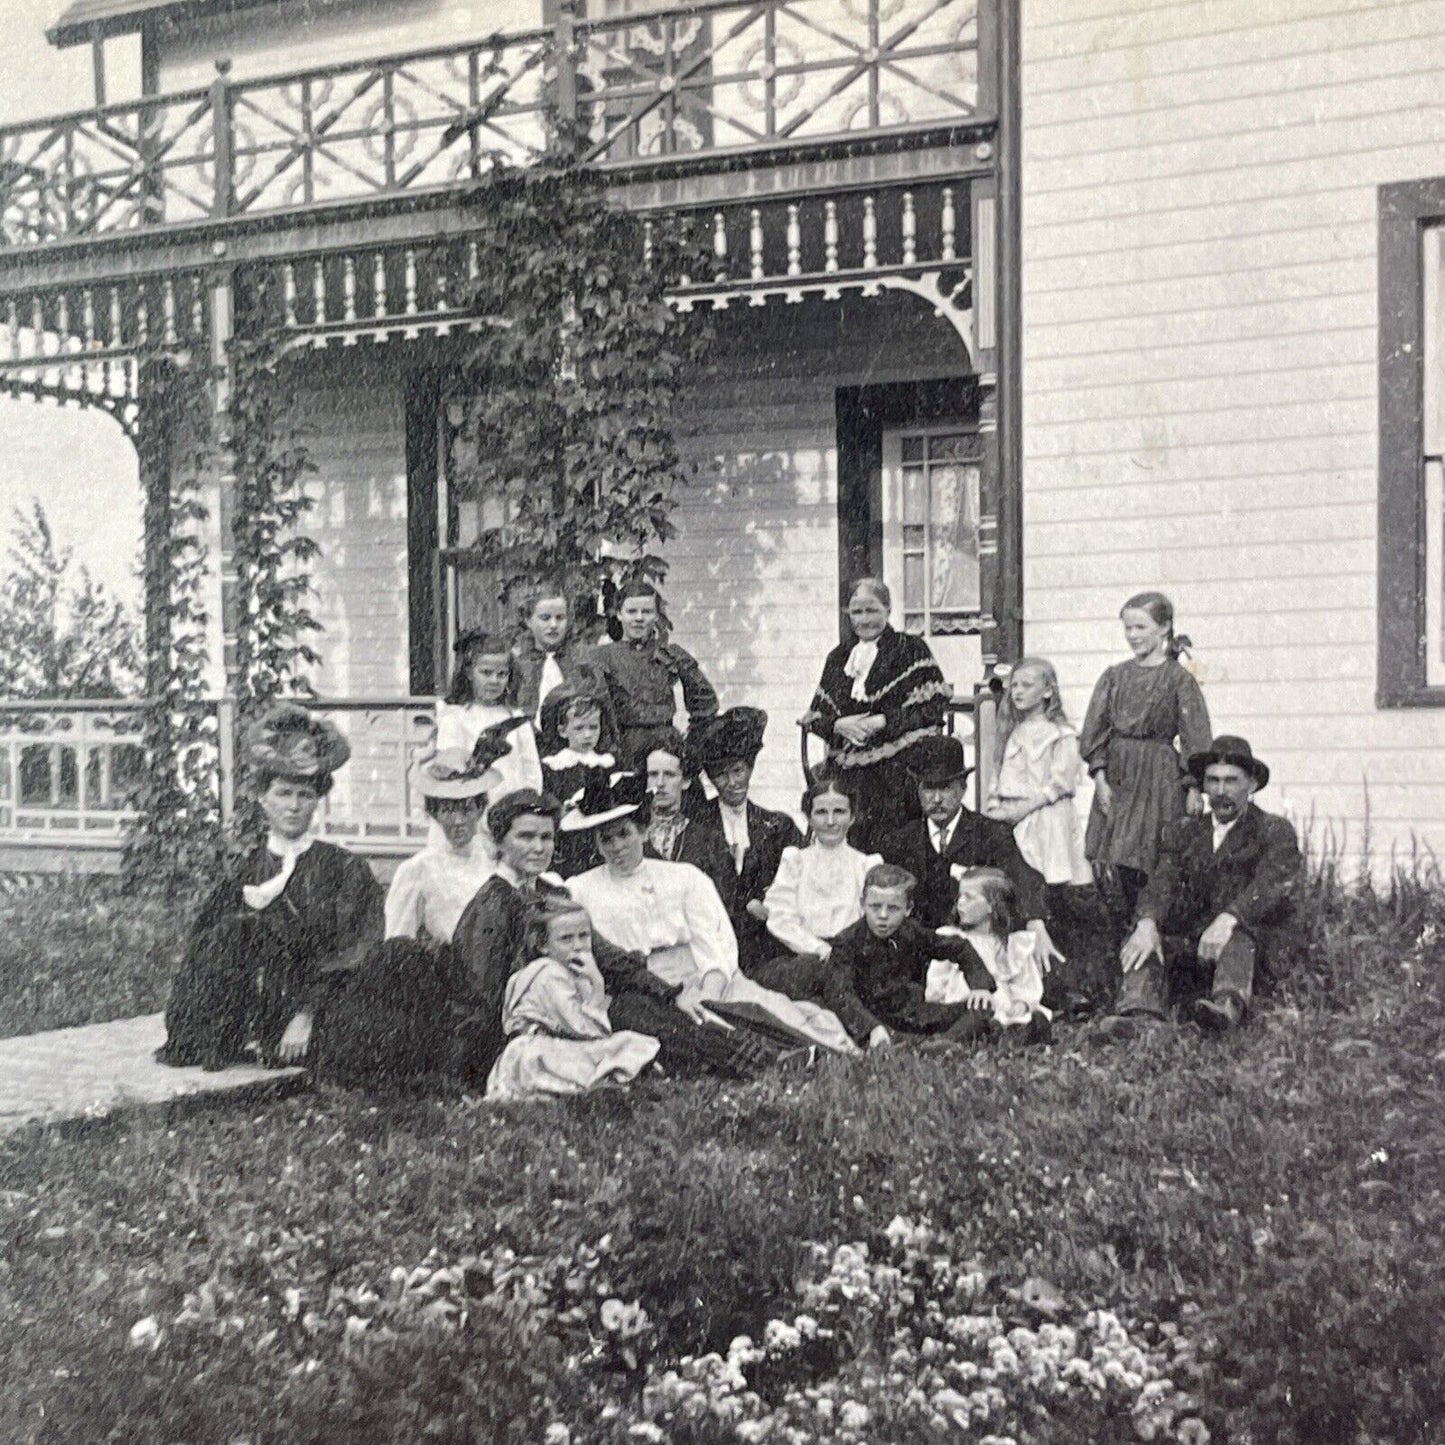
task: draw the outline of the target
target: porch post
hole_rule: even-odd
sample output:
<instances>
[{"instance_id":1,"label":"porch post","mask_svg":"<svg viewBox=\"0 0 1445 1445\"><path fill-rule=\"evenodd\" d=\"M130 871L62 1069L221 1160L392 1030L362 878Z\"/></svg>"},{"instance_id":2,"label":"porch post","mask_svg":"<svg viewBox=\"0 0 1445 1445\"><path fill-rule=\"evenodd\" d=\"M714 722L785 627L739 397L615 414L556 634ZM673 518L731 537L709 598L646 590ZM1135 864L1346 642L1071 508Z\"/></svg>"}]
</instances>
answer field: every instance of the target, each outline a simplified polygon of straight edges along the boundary
<instances>
[{"instance_id":1,"label":"porch post","mask_svg":"<svg viewBox=\"0 0 1445 1445\"><path fill-rule=\"evenodd\" d=\"M215 271L210 280L210 361L212 380L211 435L216 468L222 658L224 680L219 715L222 737L220 781L220 801L223 824L229 824L234 814L234 752L228 738L240 688L238 641L241 617L234 534L237 484L231 407L234 394L234 364L230 344L234 331L234 273L228 269Z\"/></svg>"},{"instance_id":2,"label":"porch post","mask_svg":"<svg viewBox=\"0 0 1445 1445\"><path fill-rule=\"evenodd\" d=\"M977 368L978 412L981 449L981 503L979 550L985 610L991 620L979 636L985 676L1001 657L1009 657L1011 612L1009 567L1011 549L1007 540L1013 523L1005 491L1000 441L997 312L998 256L995 237L997 190L992 178L973 182L971 187L972 233L974 238L973 305L973 345Z\"/></svg>"}]
</instances>

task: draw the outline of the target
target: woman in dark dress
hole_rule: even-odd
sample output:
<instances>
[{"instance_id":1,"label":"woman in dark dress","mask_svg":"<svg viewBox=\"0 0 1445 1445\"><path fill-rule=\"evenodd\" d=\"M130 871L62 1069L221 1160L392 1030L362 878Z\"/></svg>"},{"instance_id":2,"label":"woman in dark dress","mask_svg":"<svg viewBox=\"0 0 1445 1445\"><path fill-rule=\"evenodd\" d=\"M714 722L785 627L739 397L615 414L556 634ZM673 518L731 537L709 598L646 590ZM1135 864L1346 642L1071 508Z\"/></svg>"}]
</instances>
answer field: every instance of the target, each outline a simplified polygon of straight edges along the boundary
<instances>
[{"instance_id":1,"label":"woman in dark dress","mask_svg":"<svg viewBox=\"0 0 1445 1445\"><path fill-rule=\"evenodd\" d=\"M854 584L847 611L855 642L844 642L828 654L805 724L828 744L828 759L858 800L859 818L849 841L863 852L875 851L875 843L895 828L921 815L916 791L902 763L903 755L919 739L940 731L951 691L924 638L895 631L889 624L892 596L883 581L867 577Z\"/></svg>"},{"instance_id":2,"label":"woman in dark dress","mask_svg":"<svg viewBox=\"0 0 1445 1445\"><path fill-rule=\"evenodd\" d=\"M167 1042L156 1055L162 1063L215 1070L253 1056L269 1066L296 1064L307 1058L314 1022L328 997L382 935L384 896L367 863L339 847L315 839L308 833L319 802L330 791L333 773L349 759L349 746L333 725L292 704L278 704L257 724L248 742L256 795L268 827L267 840L244 858L203 903L166 1008Z\"/></svg>"},{"instance_id":3,"label":"woman in dark dress","mask_svg":"<svg viewBox=\"0 0 1445 1445\"><path fill-rule=\"evenodd\" d=\"M1186 766L1189 756L1207 749L1213 738L1208 710L1197 681L1177 660L1188 639L1175 639L1173 603L1159 592L1145 592L1129 598L1120 614L1131 658L1107 668L1096 684L1080 738L1080 752L1093 779L1095 792L1085 840L1085 854L1095 869L1117 928L1131 927L1141 889L1156 864L1161 832L1167 823L1202 811L1202 797Z\"/></svg>"}]
</instances>

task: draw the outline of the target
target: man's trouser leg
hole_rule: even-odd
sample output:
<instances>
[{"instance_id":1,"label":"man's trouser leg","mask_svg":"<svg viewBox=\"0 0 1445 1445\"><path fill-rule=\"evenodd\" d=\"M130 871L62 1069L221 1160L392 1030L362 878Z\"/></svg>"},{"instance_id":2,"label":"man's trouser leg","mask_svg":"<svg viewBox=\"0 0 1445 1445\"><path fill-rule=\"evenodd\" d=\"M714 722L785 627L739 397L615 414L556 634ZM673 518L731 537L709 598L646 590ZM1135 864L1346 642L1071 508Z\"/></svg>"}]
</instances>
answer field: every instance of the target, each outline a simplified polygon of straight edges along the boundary
<instances>
[{"instance_id":1,"label":"man's trouser leg","mask_svg":"<svg viewBox=\"0 0 1445 1445\"><path fill-rule=\"evenodd\" d=\"M1124 972L1114 1010L1116 1014L1146 1014L1161 1018L1165 1018L1167 991L1165 963L1155 953L1136 969Z\"/></svg>"},{"instance_id":2,"label":"man's trouser leg","mask_svg":"<svg viewBox=\"0 0 1445 1445\"><path fill-rule=\"evenodd\" d=\"M1256 940L1237 926L1214 966L1210 995L1216 999L1231 993L1237 995L1246 1006L1250 1003L1259 951Z\"/></svg>"}]
</instances>

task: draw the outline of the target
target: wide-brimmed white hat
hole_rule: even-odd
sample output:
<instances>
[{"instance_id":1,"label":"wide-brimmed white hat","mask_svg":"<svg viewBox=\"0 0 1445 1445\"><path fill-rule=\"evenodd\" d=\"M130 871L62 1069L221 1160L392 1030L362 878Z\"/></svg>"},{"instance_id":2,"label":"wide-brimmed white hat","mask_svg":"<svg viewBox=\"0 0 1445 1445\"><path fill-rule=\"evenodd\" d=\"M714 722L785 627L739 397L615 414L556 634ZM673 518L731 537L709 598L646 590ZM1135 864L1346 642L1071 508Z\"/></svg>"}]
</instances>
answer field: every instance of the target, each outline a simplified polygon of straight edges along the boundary
<instances>
[{"instance_id":1,"label":"wide-brimmed white hat","mask_svg":"<svg viewBox=\"0 0 1445 1445\"><path fill-rule=\"evenodd\" d=\"M462 749L447 749L436 753L414 765L412 772L412 786L419 795L426 798L461 800L489 794L502 785L504 780L500 772L492 767L477 769L473 764L471 755Z\"/></svg>"},{"instance_id":2,"label":"wide-brimmed white hat","mask_svg":"<svg viewBox=\"0 0 1445 1445\"><path fill-rule=\"evenodd\" d=\"M644 775L632 772L607 773L599 770L590 773L582 790L565 802L565 810L559 826L561 831L572 832L596 829L609 822L635 814L647 807L649 802Z\"/></svg>"}]
</instances>

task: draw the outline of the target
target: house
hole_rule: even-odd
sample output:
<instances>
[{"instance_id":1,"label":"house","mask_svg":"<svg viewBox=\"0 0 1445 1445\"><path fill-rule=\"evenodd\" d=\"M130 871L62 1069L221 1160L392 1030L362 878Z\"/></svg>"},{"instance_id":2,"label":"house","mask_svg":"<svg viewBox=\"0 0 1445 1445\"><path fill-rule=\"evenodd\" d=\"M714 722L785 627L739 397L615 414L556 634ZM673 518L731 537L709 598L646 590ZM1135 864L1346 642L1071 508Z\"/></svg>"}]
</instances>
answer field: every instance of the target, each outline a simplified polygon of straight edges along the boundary
<instances>
[{"instance_id":1,"label":"house","mask_svg":"<svg viewBox=\"0 0 1445 1445\"><path fill-rule=\"evenodd\" d=\"M13 389L103 405L143 426L146 348L222 356L237 279L269 267L298 345L290 364L318 474L319 689L352 729L359 763L331 804L327 827L381 853L414 847L419 824L398 780L443 678L448 639L489 607L465 554L486 500L458 495L447 470L448 364L461 318L446 305L446 276L467 263L465 191L498 151L523 165L543 148L549 108L577 119L617 201L650 216L688 214L714 235L715 276L676 288L676 304L715 307L720 371L694 393L679 429L699 476L680 504L668 582L678 639L705 660L726 700L759 702L774 719L758 789L788 806L799 782L795 719L838 632L840 587L865 570L894 582L901 623L924 630L964 702L994 664L1030 651L1055 660L1076 718L1101 667L1121 654L1118 605L1146 585L1173 595L1218 727L1247 733L1274 767L1273 801L1380 867L1401 847L1445 845L1442 427L1439 288L1445 115L1431 93L1430 41L1445 31L1445 0L1289 0L1267 8L1228 0L699 0L667 6L604 0L73 0L49 33L55 45L91 45L102 87L107 45L139 39L143 95L0 132L0 380ZM78 753L49 716L10 749L12 814L0 800L0 839L18 845L60 835L113 847L109 744L90 718ZM51 746L50 797L24 799L18 750ZM218 600L229 569L224 527L213 535Z\"/></svg>"}]
</instances>

